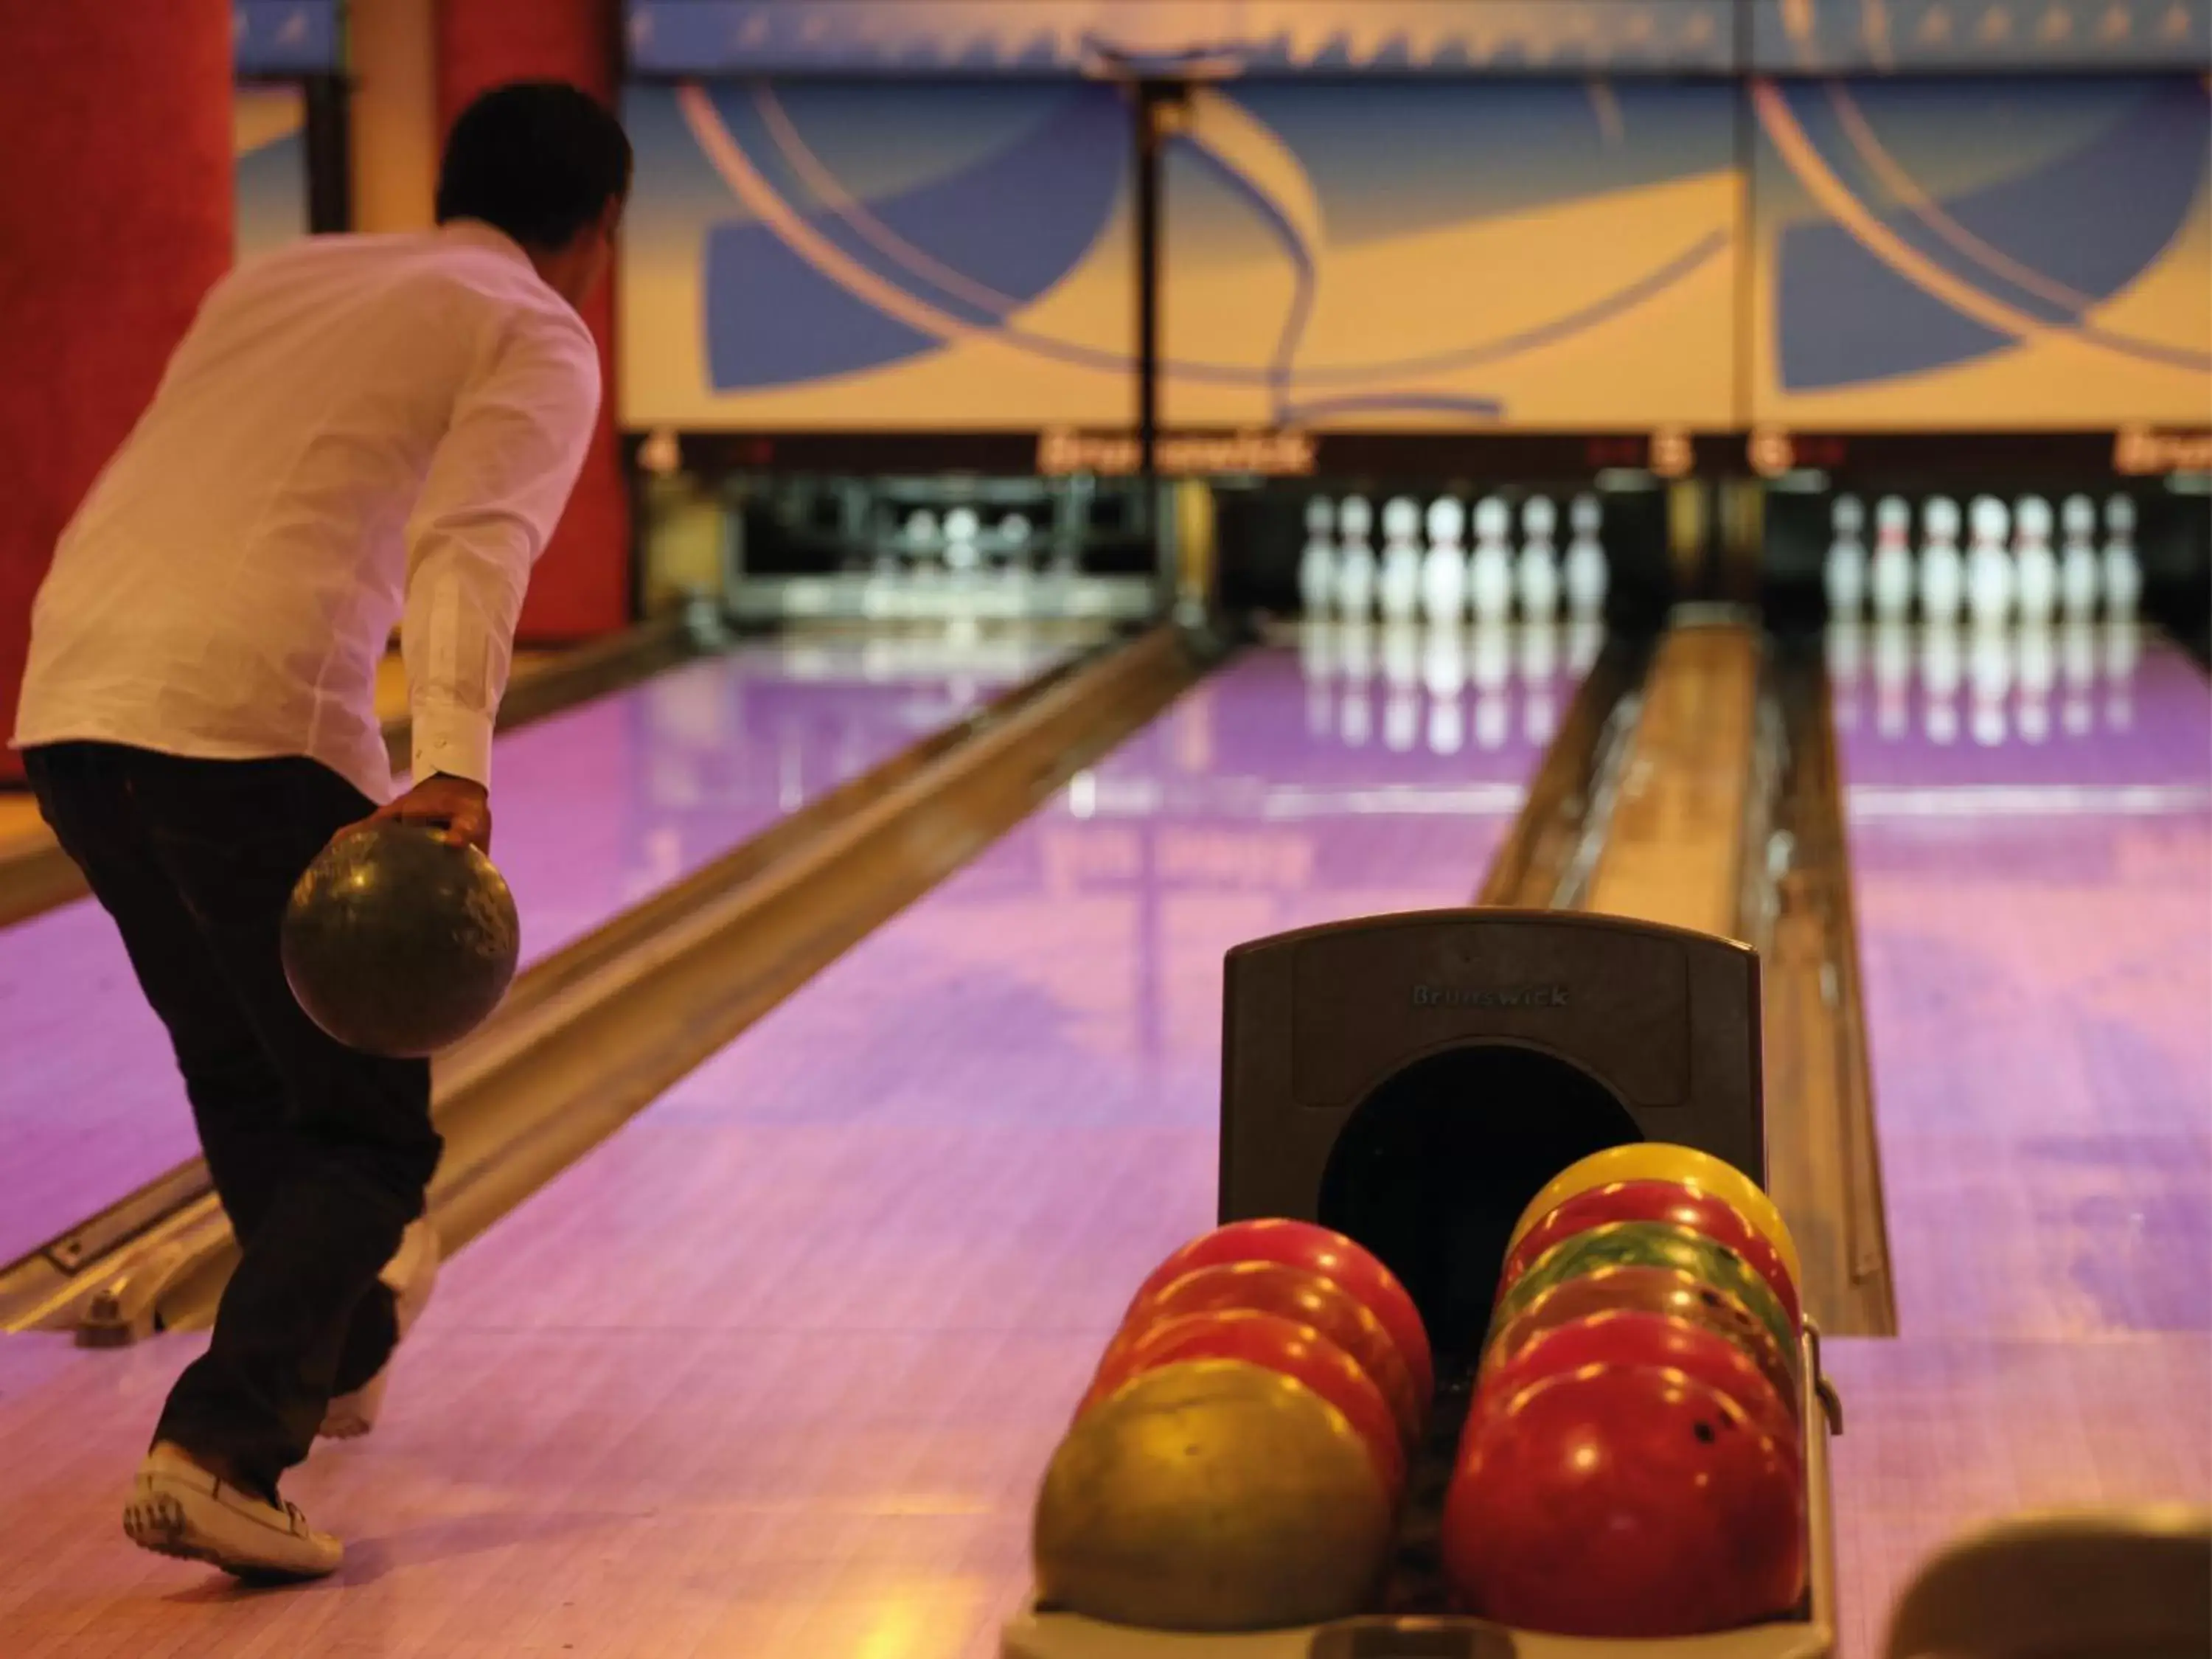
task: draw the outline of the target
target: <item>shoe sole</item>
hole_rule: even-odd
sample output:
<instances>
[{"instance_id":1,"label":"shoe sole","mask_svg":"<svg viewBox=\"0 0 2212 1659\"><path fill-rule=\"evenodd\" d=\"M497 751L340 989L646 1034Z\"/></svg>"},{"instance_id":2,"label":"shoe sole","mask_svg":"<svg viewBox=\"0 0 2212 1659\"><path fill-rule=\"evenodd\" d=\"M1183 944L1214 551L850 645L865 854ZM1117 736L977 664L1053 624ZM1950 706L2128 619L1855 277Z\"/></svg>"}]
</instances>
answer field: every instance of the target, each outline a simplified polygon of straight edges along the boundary
<instances>
[{"instance_id":1,"label":"shoe sole","mask_svg":"<svg viewBox=\"0 0 2212 1659\"><path fill-rule=\"evenodd\" d=\"M137 1547L163 1556L210 1565L248 1583L296 1583L323 1577L325 1573L240 1561L196 1532L179 1500L171 1493L156 1492L137 1494L126 1505L123 1530Z\"/></svg>"}]
</instances>

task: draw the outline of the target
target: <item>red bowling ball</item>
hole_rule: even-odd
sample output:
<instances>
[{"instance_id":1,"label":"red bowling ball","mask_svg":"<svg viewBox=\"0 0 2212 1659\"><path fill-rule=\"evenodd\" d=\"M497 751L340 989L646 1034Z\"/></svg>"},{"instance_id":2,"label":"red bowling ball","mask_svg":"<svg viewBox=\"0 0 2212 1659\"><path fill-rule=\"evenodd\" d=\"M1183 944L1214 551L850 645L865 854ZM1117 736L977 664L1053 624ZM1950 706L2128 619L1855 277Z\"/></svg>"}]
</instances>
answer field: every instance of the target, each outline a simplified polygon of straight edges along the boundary
<instances>
[{"instance_id":1,"label":"red bowling ball","mask_svg":"<svg viewBox=\"0 0 2212 1659\"><path fill-rule=\"evenodd\" d=\"M1183 1274L1133 1304L1103 1364L1112 1364L1117 1351L1139 1340L1153 1322L1185 1315L1241 1308L1276 1314L1310 1328L1351 1356L1373 1380L1389 1405L1408 1445L1419 1434L1426 1401L1417 1395L1412 1375L1395 1341L1376 1315L1335 1281L1314 1271L1273 1261L1248 1261L1218 1263Z\"/></svg>"},{"instance_id":2,"label":"red bowling ball","mask_svg":"<svg viewBox=\"0 0 2212 1659\"><path fill-rule=\"evenodd\" d=\"M1551 1328L1614 1309L1634 1309L1684 1321L1711 1331L1743 1348L1796 1418L1802 1418L1802 1405L1797 1354L1786 1349L1741 1301L1681 1270L1649 1267L1607 1267L1559 1283L1532 1299L1528 1306L1493 1331L1484 1351L1480 1369L1485 1376L1513 1357L1525 1343Z\"/></svg>"},{"instance_id":3,"label":"red bowling ball","mask_svg":"<svg viewBox=\"0 0 2212 1659\"><path fill-rule=\"evenodd\" d=\"M1447 1499L1441 1540L1447 1572L1469 1612L1516 1628L1577 1637L1651 1638L1711 1632L1786 1615L1799 1603L1807 1577L1803 1470L1797 1458L1726 1396L1674 1369L1594 1365L1549 1377L1518 1393L1474 1425Z\"/></svg>"},{"instance_id":4,"label":"red bowling ball","mask_svg":"<svg viewBox=\"0 0 2212 1659\"><path fill-rule=\"evenodd\" d=\"M1239 1261L1270 1261L1313 1270L1335 1281L1376 1315L1393 1339L1411 1374L1418 1397L1425 1405L1434 1391L1433 1365L1425 1328L1413 1299L1393 1273L1373 1254L1344 1235L1310 1223L1281 1218L1234 1222L1194 1239L1175 1252L1146 1280L1133 1300L1140 1301L1180 1276L1205 1266Z\"/></svg>"},{"instance_id":5,"label":"red bowling ball","mask_svg":"<svg viewBox=\"0 0 2212 1659\"><path fill-rule=\"evenodd\" d=\"M1543 1378L1597 1365L1669 1366L1718 1391L1743 1409L1759 1430L1796 1454L1801 1444L1796 1417L1747 1352L1726 1337L1690 1322L1638 1310L1616 1308L1547 1329L1522 1344L1513 1355L1482 1377L1468 1419L1473 1424Z\"/></svg>"},{"instance_id":6,"label":"red bowling ball","mask_svg":"<svg viewBox=\"0 0 2212 1659\"><path fill-rule=\"evenodd\" d=\"M1616 1182L1586 1189L1565 1199L1515 1241L1505 1261L1498 1288L1499 1298L1550 1247L1565 1238L1614 1221L1664 1222L1686 1227L1734 1250L1745 1258L1774 1291L1794 1329L1802 1331L1802 1319L1799 1291L1774 1243L1733 1206L1716 1194L1689 1182L1649 1180Z\"/></svg>"},{"instance_id":7,"label":"red bowling ball","mask_svg":"<svg viewBox=\"0 0 2212 1659\"><path fill-rule=\"evenodd\" d=\"M1407 1470L1396 1420L1376 1384L1351 1357L1311 1329L1280 1316L1249 1309L1179 1316L1152 1324L1134 1342L1110 1352L1075 1414L1079 1418L1137 1376L1165 1365L1206 1359L1230 1359L1262 1366L1302 1383L1340 1412L1367 1445L1393 1504L1402 1490Z\"/></svg>"}]
</instances>

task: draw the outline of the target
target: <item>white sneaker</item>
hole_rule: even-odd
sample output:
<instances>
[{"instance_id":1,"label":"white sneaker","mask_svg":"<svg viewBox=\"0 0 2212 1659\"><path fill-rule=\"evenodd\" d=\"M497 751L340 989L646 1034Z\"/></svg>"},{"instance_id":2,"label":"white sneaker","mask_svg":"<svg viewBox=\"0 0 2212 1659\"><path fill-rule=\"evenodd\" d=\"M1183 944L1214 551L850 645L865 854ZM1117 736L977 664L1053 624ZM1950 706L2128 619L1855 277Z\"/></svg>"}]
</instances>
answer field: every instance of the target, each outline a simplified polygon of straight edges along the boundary
<instances>
[{"instance_id":1,"label":"white sneaker","mask_svg":"<svg viewBox=\"0 0 2212 1659\"><path fill-rule=\"evenodd\" d=\"M433 1290L441 1257L439 1238L428 1216L410 1224L395 1254L380 1274L380 1280L394 1293L397 1334L393 1352L421 1316ZM367 1434L374 1426L392 1369L392 1358L388 1357L383 1367L361 1388L331 1400L319 1432L327 1437L349 1438Z\"/></svg>"},{"instance_id":2,"label":"white sneaker","mask_svg":"<svg viewBox=\"0 0 2212 1659\"><path fill-rule=\"evenodd\" d=\"M124 1516L125 1533L141 1547L171 1557L207 1562L242 1578L308 1578L328 1575L341 1565L343 1545L335 1535L313 1530L298 1508L288 1504L271 1504L203 1469L172 1445L158 1443L141 1464Z\"/></svg>"}]
</instances>

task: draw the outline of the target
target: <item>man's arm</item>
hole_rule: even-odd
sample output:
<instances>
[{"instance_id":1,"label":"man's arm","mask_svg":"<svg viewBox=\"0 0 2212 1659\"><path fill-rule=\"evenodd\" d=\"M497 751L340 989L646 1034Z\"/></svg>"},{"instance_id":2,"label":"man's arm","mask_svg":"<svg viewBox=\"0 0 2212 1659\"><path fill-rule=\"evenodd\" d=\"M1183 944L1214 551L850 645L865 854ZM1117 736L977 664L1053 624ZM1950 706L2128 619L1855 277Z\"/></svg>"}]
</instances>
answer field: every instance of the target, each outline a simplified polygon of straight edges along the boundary
<instances>
[{"instance_id":1,"label":"man's arm","mask_svg":"<svg viewBox=\"0 0 2212 1659\"><path fill-rule=\"evenodd\" d=\"M581 325L526 313L514 319L486 350L461 392L407 531L409 574L402 641L411 702L414 788L377 816L444 824L450 840L488 846L491 830L487 796L493 726L510 671L514 629L532 567L548 543L579 473L596 419L600 388L597 351Z\"/></svg>"}]
</instances>

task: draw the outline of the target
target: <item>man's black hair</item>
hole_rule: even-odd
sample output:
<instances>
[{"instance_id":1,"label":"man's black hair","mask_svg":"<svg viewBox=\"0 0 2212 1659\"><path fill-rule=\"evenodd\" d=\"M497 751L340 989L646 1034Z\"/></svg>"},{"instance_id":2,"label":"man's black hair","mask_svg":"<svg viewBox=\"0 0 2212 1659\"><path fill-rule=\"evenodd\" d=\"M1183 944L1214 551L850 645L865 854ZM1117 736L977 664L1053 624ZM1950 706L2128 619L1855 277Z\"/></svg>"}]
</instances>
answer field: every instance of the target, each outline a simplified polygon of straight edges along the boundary
<instances>
[{"instance_id":1,"label":"man's black hair","mask_svg":"<svg viewBox=\"0 0 2212 1659\"><path fill-rule=\"evenodd\" d=\"M528 81L507 83L483 94L461 113L447 140L438 184L434 212L440 223L465 217L490 223L524 246L545 251L565 246L599 217L610 200L627 200L632 170L632 147L615 116L582 90L566 82Z\"/></svg>"}]
</instances>

